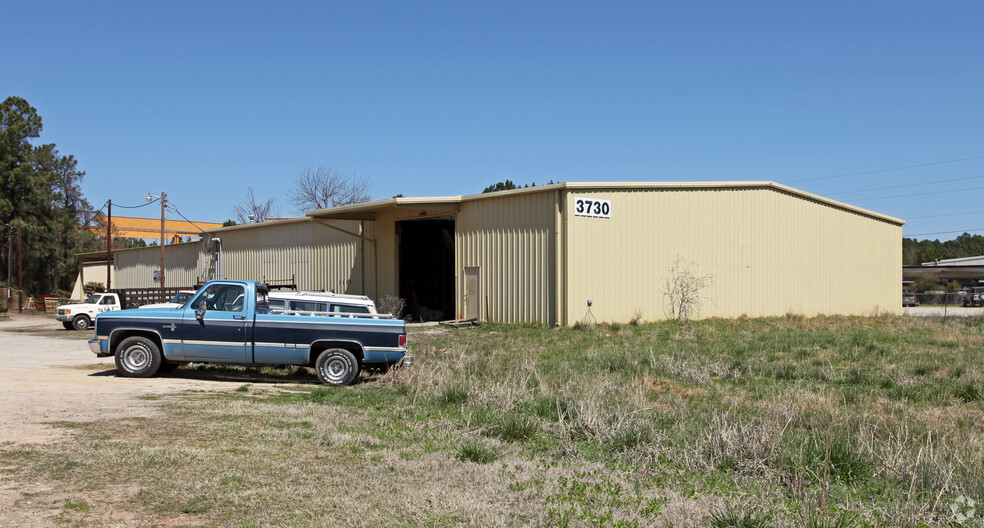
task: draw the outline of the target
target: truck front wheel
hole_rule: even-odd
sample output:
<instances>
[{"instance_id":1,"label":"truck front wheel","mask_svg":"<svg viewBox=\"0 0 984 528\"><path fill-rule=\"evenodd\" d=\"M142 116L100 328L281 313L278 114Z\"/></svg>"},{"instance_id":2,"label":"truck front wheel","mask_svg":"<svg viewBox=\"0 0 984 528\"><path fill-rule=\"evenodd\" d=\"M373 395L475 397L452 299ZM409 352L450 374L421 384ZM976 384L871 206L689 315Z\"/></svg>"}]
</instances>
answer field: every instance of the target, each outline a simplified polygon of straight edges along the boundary
<instances>
[{"instance_id":1,"label":"truck front wheel","mask_svg":"<svg viewBox=\"0 0 984 528\"><path fill-rule=\"evenodd\" d=\"M79 315L73 318L72 325L75 330L83 331L88 329L90 325L90 320L88 316L84 315Z\"/></svg>"},{"instance_id":2,"label":"truck front wheel","mask_svg":"<svg viewBox=\"0 0 984 528\"><path fill-rule=\"evenodd\" d=\"M66 330L72 330L73 328L73 323L68 321L65 321L61 323Z\"/></svg>"},{"instance_id":3,"label":"truck front wheel","mask_svg":"<svg viewBox=\"0 0 984 528\"><path fill-rule=\"evenodd\" d=\"M158 371L162 363L162 357L158 346L150 339L135 335L124 340L116 347L115 361L118 372L125 377L150 377Z\"/></svg>"},{"instance_id":4,"label":"truck front wheel","mask_svg":"<svg viewBox=\"0 0 984 528\"><path fill-rule=\"evenodd\" d=\"M316 361L315 368L319 379L323 384L339 386L351 384L359 374L359 365L357 360L353 354L347 350L338 348L324 350L318 357Z\"/></svg>"}]
</instances>

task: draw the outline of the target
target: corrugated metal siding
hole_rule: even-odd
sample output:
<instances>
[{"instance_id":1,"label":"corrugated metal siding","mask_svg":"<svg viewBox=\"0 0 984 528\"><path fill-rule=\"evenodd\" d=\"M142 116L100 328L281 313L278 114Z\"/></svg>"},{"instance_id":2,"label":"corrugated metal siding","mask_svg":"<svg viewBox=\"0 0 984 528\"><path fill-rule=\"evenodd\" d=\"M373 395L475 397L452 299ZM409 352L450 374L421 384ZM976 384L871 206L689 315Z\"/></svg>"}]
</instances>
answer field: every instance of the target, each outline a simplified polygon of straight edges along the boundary
<instances>
[{"instance_id":1,"label":"corrugated metal siding","mask_svg":"<svg viewBox=\"0 0 984 528\"><path fill-rule=\"evenodd\" d=\"M147 247L114 252L114 271L113 288L153 288L161 286L153 279L154 271L160 269L160 247ZM190 287L196 283L199 271L200 242L165 245L165 287Z\"/></svg>"},{"instance_id":2,"label":"corrugated metal siding","mask_svg":"<svg viewBox=\"0 0 984 528\"><path fill-rule=\"evenodd\" d=\"M222 264L224 278L251 280L294 279L300 289L324 289L347 293L361 293L374 284L375 246L370 242L363 243L359 237L345 234L322 224L331 224L356 235L360 234L360 222L331 220L318 223L305 219L300 221L265 223L214 232L211 238L221 238L223 251ZM203 242L166 246L166 286L192 286L200 279L207 280L210 257ZM114 287L156 287L152 274L159 266L159 249L155 247L118 252ZM365 238L374 238L374 222L365 222ZM361 278L364 269L366 279Z\"/></svg>"},{"instance_id":3,"label":"corrugated metal siding","mask_svg":"<svg viewBox=\"0 0 984 528\"><path fill-rule=\"evenodd\" d=\"M696 274L713 276L711 285L705 290L702 317L770 316L788 314L869 314L877 312L900 313L899 288L901 281L901 226L774 190L729 188L723 189L591 192L570 191L566 200L567 324L595 317L599 321L627 321L638 312L646 321L665 318L664 285L668 270L677 257L694 264ZM612 219L573 216L573 198L578 195L612 201ZM589 298L594 302L589 315L587 304Z\"/></svg>"},{"instance_id":4,"label":"corrugated metal siding","mask_svg":"<svg viewBox=\"0 0 984 528\"><path fill-rule=\"evenodd\" d=\"M555 319L554 307L555 281L554 249L555 245L554 229L556 206L554 192L542 192L471 201L462 204L456 227L456 300L458 316L464 316L464 268L478 267L479 273L479 311L482 319L509 322L549 322Z\"/></svg>"},{"instance_id":5,"label":"corrugated metal siding","mask_svg":"<svg viewBox=\"0 0 984 528\"><path fill-rule=\"evenodd\" d=\"M313 223L313 280L315 285L313 289L331 290L340 293L368 295L375 298L376 294L373 279L375 271L375 243L371 242L375 235L374 222L367 221L321 220Z\"/></svg>"},{"instance_id":6,"label":"corrugated metal siding","mask_svg":"<svg viewBox=\"0 0 984 528\"><path fill-rule=\"evenodd\" d=\"M223 255L223 273L225 278L245 280L266 281L294 278L299 289L316 289L312 271L312 223L306 220L293 222L256 224L248 229L235 229L216 232L215 236L222 239Z\"/></svg>"}]
</instances>

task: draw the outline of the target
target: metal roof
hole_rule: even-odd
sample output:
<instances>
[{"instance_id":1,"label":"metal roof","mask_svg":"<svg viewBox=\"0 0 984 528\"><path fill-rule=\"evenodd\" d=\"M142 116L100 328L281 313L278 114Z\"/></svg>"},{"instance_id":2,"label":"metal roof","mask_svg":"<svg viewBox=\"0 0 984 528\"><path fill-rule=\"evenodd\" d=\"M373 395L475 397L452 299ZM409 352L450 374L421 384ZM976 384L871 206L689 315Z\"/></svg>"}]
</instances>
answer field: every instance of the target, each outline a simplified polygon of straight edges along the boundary
<instances>
[{"instance_id":1,"label":"metal roof","mask_svg":"<svg viewBox=\"0 0 984 528\"><path fill-rule=\"evenodd\" d=\"M949 266L984 266L984 255L980 256L976 256L938 260L931 262L923 262L922 266L926 267Z\"/></svg>"},{"instance_id":2,"label":"metal roof","mask_svg":"<svg viewBox=\"0 0 984 528\"><path fill-rule=\"evenodd\" d=\"M456 212L460 210L460 204L469 201L501 198L522 194L553 191L561 189L590 191L595 190L701 190L724 189L769 189L897 225L904 225L903 220L773 182L767 181L709 181L705 182L564 182L533 187L476 194L440 197L392 198L306 212L309 217L328 219L374 220L377 212L393 208L412 208Z\"/></svg>"}]
</instances>

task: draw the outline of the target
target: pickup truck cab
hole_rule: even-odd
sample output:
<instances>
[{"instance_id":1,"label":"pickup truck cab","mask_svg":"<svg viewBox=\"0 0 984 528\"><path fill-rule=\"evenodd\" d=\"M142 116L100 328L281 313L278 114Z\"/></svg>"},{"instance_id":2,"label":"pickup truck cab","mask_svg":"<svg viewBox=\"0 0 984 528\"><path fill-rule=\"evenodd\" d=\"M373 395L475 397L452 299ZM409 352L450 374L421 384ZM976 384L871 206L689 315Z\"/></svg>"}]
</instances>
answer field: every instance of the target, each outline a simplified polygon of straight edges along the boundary
<instances>
[{"instance_id":1,"label":"pickup truck cab","mask_svg":"<svg viewBox=\"0 0 984 528\"><path fill-rule=\"evenodd\" d=\"M66 329L86 330L90 327L92 322L99 313L121 310L121 301L116 293L97 293L92 295L83 303L62 305L57 307L55 318L63 324Z\"/></svg>"},{"instance_id":2,"label":"pickup truck cab","mask_svg":"<svg viewBox=\"0 0 984 528\"><path fill-rule=\"evenodd\" d=\"M114 356L118 373L128 377L147 377L189 362L253 365L286 364L313 367L320 381L331 386L352 384L362 369L384 370L394 364L411 365L414 357L408 353L405 322L388 316L372 315L342 317L338 314L313 314L305 318L285 313L270 313L267 286L257 282L220 280L207 283L181 308L152 308L99 314L95 322L95 336L89 343L90 349L99 357Z\"/></svg>"}]
</instances>

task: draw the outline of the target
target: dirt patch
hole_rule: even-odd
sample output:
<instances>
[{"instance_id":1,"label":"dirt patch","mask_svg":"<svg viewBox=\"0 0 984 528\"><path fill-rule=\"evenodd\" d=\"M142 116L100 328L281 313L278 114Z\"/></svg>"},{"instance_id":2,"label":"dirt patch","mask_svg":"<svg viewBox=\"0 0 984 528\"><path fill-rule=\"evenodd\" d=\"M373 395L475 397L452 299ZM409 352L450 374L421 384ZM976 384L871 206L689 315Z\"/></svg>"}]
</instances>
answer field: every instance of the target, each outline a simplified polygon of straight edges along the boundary
<instances>
[{"instance_id":1,"label":"dirt patch","mask_svg":"<svg viewBox=\"0 0 984 528\"><path fill-rule=\"evenodd\" d=\"M160 377L145 379L122 378L116 374L113 358L96 358L86 344L92 333L66 330L52 318L12 314L0 322L0 410L0 446L30 450L32 445L47 444L70 439L72 429L55 426L60 422L90 422L105 419L134 418L152 418L159 415L156 400L162 395L189 390L221 391L234 389L241 384L200 378ZM106 498L71 495L32 481L20 482L14 478L0 484L0 526L55 526L64 512L107 502ZM88 514L100 516L99 521L131 525L134 520L124 509L106 517L94 511ZM194 525L182 520L181 525Z\"/></svg>"},{"instance_id":2,"label":"dirt patch","mask_svg":"<svg viewBox=\"0 0 984 528\"><path fill-rule=\"evenodd\" d=\"M0 363L3 373L0 394L0 444L26 444L49 443L64 438L66 431L51 424L64 421L85 422L109 418L134 417L153 417L156 413L153 396L187 390L230 390L237 387L227 382L175 377L158 377L147 379L132 379L117 376L113 358L96 358L89 349L86 341L91 337L91 332L77 332L63 329L54 319L11 314L10 318L0 323Z\"/></svg>"}]
</instances>

